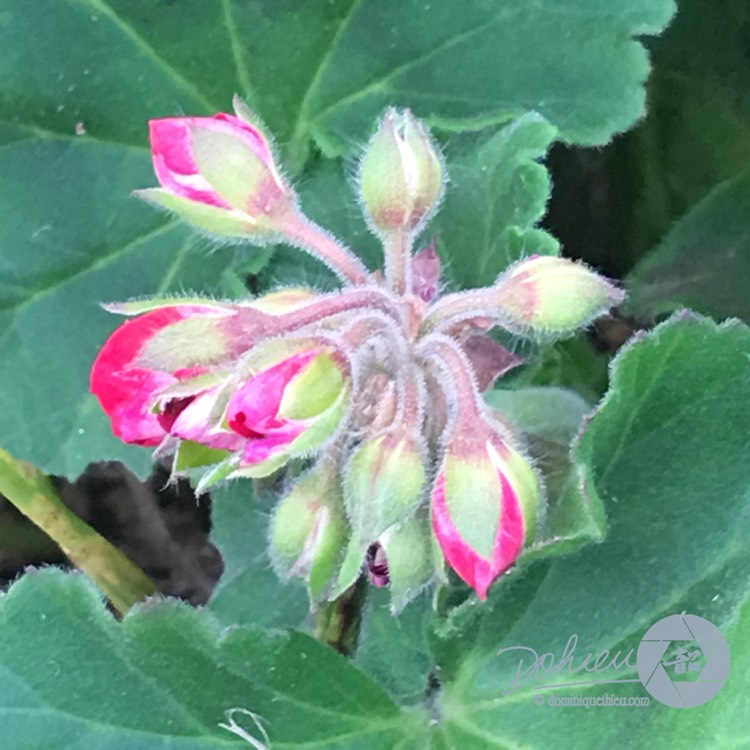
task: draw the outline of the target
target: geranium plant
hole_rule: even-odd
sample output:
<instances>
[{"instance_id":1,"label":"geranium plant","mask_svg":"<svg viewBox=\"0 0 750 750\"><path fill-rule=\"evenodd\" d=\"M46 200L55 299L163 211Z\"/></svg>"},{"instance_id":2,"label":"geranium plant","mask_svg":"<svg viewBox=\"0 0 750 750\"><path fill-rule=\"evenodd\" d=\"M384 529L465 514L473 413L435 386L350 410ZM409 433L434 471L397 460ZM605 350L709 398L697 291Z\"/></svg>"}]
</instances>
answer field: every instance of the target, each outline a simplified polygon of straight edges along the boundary
<instances>
[{"instance_id":1,"label":"geranium plant","mask_svg":"<svg viewBox=\"0 0 750 750\"><path fill-rule=\"evenodd\" d=\"M522 336L567 337L622 300L622 293L595 273L566 259L533 255L512 265L491 287L438 296L440 261L433 247L413 255L414 240L439 205L445 177L442 161L425 127L408 111L388 110L362 159L357 182L368 223L383 243L386 274L369 273L353 252L303 216L293 189L282 176L256 117L236 98L236 115L151 121L153 164L163 188L137 191L137 195L171 210L218 239L240 237L262 242L288 240L327 264L346 285L343 291L324 295L304 286L278 290L254 300L227 302L204 299L147 300L110 306L116 312L144 313L113 333L92 369L91 386L121 439L172 455L173 477L204 466L196 489L203 492L221 480L269 476L298 456L315 462L281 502L272 523L271 556L287 572L307 579L312 598L336 599L354 583L364 565L374 586L392 585L395 612L431 582L444 580L443 559L485 600L491 583L514 563L525 544L533 542L542 493L540 482L505 414L491 412L480 393L521 360L487 334L495 326Z\"/></svg>"},{"instance_id":2,"label":"geranium plant","mask_svg":"<svg viewBox=\"0 0 750 750\"><path fill-rule=\"evenodd\" d=\"M4 413L0 453L0 568L7 584L0 602L0 702L6 747L377 748L595 747L624 740L643 747L728 747L746 741L748 462L750 376L747 115L739 89L748 69L739 35L750 15L727 0L711 14L696 0L628 0L622 3L540 2L393 2L221 0L73 2L33 1L0 11L0 332Z\"/></svg>"}]
</instances>

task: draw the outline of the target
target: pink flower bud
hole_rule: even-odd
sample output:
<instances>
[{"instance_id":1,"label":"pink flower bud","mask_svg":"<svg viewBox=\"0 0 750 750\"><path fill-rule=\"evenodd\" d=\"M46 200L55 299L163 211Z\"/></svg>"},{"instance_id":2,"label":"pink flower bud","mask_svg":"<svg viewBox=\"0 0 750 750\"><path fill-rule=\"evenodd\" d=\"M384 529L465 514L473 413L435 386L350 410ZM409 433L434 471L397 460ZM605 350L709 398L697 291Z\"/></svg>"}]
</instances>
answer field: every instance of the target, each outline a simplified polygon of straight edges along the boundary
<instances>
[{"instance_id":1,"label":"pink flower bud","mask_svg":"<svg viewBox=\"0 0 750 750\"><path fill-rule=\"evenodd\" d=\"M388 233L401 230L409 232L415 231L426 222L437 206L443 191L443 173L441 160L425 126L407 110L400 113L393 108L385 113L380 127L370 143L361 163L360 172L361 195L373 226L378 232Z\"/></svg>"},{"instance_id":2,"label":"pink flower bud","mask_svg":"<svg viewBox=\"0 0 750 750\"><path fill-rule=\"evenodd\" d=\"M390 573L385 551L380 543L377 542L370 545L367 550L365 558L365 569L369 582L376 588L381 588L387 586L390 582Z\"/></svg>"},{"instance_id":3,"label":"pink flower bud","mask_svg":"<svg viewBox=\"0 0 750 750\"><path fill-rule=\"evenodd\" d=\"M284 463L290 456L304 453L323 443L335 430L344 414L349 388L347 378L336 357L321 347L304 349L259 371L237 389L230 399L226 418L229 429L246 440L240 473L247 476L265 476Z\"/></svg>"},{"instance_id":4,"label":"pink flower bud","mask_svg":"<svg viewBox=\"0 0 750 750\"><path fill-rule=\"evenodd\" d=\"M212 320L217 327L220 319L226 316L228 312L210 306L182 305L157 309L126 322L113 333L100 351L91 371L90 388L111 420L114 434L125 442L143 445L157 445L165 437L172 425L194 397L179 398L165 404L161 413L152 408L160 392L183 379L191 378L204 370L199 366L171 368L158 368L142 358L149 345L160 333L185 321L201 319Z\"/></svg>"},{"instance_id":5,"label":"pink flower bud","mask_svg":"<svg viewBox=\"0 0 750 750\"><path fill-rule=\"evenodd\" d=\"M484 600L493 581L514 563L526 542L532 538L540 495L539 483L530 465L497 434L479 425L473 435L455 434L446 447L446 453L432 491L432 519L433 531L447 562L457 573Z\"/></svg>"},{"instance_id":6,"label":"pink flower bud","mask_svg":"<svg viewBox=\"0 0 750 750\"><path fill-rule=\"evenodd\" d=\"M511 266L495 283L496 304L501 315L503 327L518 334L536 333L546 335L561 336L572 334L623 301L624 293L609 282L583 265L564 258L549 256L533 256Z\"/></svg>"},{"instance_id":7,"label":"pink flower bud","mask_svg":"<svg viewBox=\"0 0 750 750\"><path fill-rule=\"evenodd\" d=\"M412 262L412 284L414 294L425 302L433 301L438 292L441 270L441 261L436 249L435 240L429 246L416 253Z\"/></svg>"},{"instance_id":8,"label":"pink flower bud","mask_svg":"<svg viewBox=\"0 0 750 750\"><path fill-rule=\"evenodd\" d=\"M294 192L281 176L276 166L270 146L262 130L241 117L222 113L211 117L166 118L150 121L150 137L154 169L162 188L136 191L136 195L169 210L174 211L199 228L219 236L249 236L258 241L272 239L296 202ZM247 109L235 99L235 109L241 116Z\"/></svg>"}]
</instances>

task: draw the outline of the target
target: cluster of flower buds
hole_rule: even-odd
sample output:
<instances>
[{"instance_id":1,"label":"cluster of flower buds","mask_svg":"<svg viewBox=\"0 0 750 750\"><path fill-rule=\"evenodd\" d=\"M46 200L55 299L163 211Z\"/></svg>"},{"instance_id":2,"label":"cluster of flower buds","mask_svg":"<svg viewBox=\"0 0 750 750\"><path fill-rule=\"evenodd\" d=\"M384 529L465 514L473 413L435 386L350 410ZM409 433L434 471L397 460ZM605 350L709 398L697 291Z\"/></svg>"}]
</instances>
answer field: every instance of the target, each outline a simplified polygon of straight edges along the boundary
<instances>
[{"instance_id":1,"label":"cluster of flower buds","mask_svg":"<svg viewBox=\"0 0 750 750\"><path fill-rule=\"evenodd\" d=\"M512 265L489 287L440 296L440 260L434 244L414 254L415 239L438 207L446 179L443 161L425 126L408 112L387 111L363 156L359 173L360 197L370 226L384 244L385 275L369 272L352 251L303 215L295 191L279 170L269 138L245 104L235 99L235 114L151 121L152 159L161 188L138 191L140 196L175 213L213 238L244 238L253 243L285 241L317 257L339 275L343 289L326 295L304 288L283 288L260 298L226 302L195 298L169 298L109 305L111 311L133 316L110 336L92 368L91 387L122 441L156 447L159 455L172 457L174 475L193 475L201 492L228 478L269 476L297 457L308 465L277 505L270 536L272 558L281 575L305 578L313 601L336 599L364 574L374 586L390 586L394 612L431 583L445 581L446 564L484 599L491 585L533 540L544 497L539 475L505 418L486 407L481 392L520 361L489 335L495 326L519 336L554 338L571 334L623 300L620 290L584 266L562 258L531 256Z\"/></svg>"}]
</instances>

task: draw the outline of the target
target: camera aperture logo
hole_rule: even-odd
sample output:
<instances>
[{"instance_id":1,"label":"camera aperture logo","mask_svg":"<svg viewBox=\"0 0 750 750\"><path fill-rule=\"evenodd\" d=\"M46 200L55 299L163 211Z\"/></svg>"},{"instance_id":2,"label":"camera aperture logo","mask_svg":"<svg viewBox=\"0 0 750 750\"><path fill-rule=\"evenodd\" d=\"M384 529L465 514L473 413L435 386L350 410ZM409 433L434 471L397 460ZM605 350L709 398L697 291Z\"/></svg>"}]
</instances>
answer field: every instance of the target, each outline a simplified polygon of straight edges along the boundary
<instances>
[{"instance_id":1,"label":"camera aperture logo","mask_svg":"<svg viewBox=\"0 0 750 750\"><path fill-rule=\"evenodd\" d=\"M528 646L514 646L498 650L498 656L515 654L519 659L514 678L503 690L503 695L509 695L529 684L534 684L534 701L537 705L558 706L647 706L650 702L648 697L625 697L608 693L596 696L591 694L590 687L626 683L641 683L651 697L663 704L677 708L690 708L704 704L716 696L727 680L730 669L730 649L720 630L709 621L696 615L681 614L665 617L654 624L644 635L637 649L611 654L606 650L597 654L589 653L584 657L576 654L579 638L575 633L569 637L561 656L548 652L540 654ZM559 696L559 688L587 688L586 692L575 695ZM638 678L626 678L625 674L637 672ZM566 681L567 674L576 679Z\"/></svg>"},{"instance_id":2,"label":"camera aperture logo","mask_svg":"<svg viewBox=\"0 0 750 750\"><path fill-rule=\"evenodd\" d=\"M707 620L698 616L686 614L669 616L657 622L645 634L639 646L637 656L637 669L640 678L649 693L660 702L673 707L686 708L702 705L716 696L728 678L730 667L730 652L726 640L718 628Z\"/></svg>"}]
</instances>

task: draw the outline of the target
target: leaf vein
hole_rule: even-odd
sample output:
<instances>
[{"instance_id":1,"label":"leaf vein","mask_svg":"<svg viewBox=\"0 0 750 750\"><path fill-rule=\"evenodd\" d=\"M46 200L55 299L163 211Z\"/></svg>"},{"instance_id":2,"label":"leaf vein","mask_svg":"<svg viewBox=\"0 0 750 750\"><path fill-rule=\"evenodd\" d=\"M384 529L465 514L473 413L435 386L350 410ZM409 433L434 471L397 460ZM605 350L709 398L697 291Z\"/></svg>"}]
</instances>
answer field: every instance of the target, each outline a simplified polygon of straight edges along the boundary
<instances>
[{"instance_id":1,"label":"leaf vein","mask_svg":"<svg viewBox=\"0 0 750 750\"><path fill-rule=\"evenodd\" d=\"M185 78L183 74L157 53L155 49L128 23L119 15L103 0L77 0L88 5L92 8L103 14L128 38L134 42L137 46L166 71L187 91L191 93L202 106L208 110L220 109L207 98L192 82Z\"/></svg>"}]
</instances>

